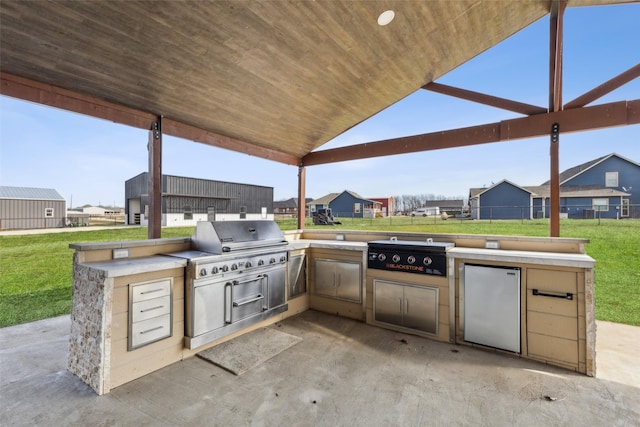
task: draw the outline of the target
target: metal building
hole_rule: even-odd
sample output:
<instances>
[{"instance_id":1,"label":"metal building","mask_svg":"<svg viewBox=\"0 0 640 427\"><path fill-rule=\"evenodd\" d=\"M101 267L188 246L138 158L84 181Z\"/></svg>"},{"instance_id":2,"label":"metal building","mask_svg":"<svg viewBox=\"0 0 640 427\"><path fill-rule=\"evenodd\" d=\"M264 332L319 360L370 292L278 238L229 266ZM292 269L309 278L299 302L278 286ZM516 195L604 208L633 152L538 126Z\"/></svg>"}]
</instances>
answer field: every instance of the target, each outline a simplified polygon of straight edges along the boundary
<instances>
[{"instance_id":1,"label":"metal building","mask_svg":"<svg viewBox=\"0 0 640 427\"><path fill-rule=\"evenodd\" d=\"M184 226L195 225L197 221L212 220L257 219L273 219L273 188L248 184L236 183L167 175L162 175L161 186L162 226ZM127 224L148 225L149 198L148 193L149 177L147 171L125 181L125 212Z\"/></svg>"},{"instance_id":2,"label":"metal building","mask_svg":"<svg viewBox=\"0 0 640 427\"><path fill-rule=\"evenodd\" d=\"M0 186L0 230L23 229L59 228L65 226L66 214L66 201L55 189L23 187Z\"/></svg>"}]
</instances>

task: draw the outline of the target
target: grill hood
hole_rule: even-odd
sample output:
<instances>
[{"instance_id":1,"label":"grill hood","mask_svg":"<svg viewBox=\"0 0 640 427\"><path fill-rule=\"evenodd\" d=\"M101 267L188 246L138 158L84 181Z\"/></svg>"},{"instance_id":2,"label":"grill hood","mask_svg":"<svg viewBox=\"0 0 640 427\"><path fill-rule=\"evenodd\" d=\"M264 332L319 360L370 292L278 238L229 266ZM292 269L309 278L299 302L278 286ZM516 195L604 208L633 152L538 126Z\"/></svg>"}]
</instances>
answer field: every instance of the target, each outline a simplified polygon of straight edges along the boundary
<instances>
[{"instance_id":1,"label":"grill hood","mask_svg":"<svg viewBox=\"0 0 640 427\"><path fill-rule=\"evenodd\" d=\"M192 245L193 249L215 254L219 254L242 250L259 249L269 247L286 245L288 243L279 227L274 221L264 220L239 220L237 221L199 221L192 237Z\"/></svg>"}]
</instances>

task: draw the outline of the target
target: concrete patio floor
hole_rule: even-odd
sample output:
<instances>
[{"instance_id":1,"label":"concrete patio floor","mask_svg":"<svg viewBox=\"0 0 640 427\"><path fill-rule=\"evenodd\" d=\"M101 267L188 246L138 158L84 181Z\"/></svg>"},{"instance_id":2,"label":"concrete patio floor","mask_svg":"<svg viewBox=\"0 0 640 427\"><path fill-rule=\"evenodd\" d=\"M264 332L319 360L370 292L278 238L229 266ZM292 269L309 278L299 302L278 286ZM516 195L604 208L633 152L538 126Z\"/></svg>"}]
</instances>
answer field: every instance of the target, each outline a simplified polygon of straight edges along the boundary
<instances>
[{"instance_id":1,"label":"concrete patio floor","mask_svg":"<svg viewBox=\"0 0 640 427\"><path fill-rule=\"evenodd\" d=\"M0 425L5 426L240 426L420 426L443 425L532 426L634 426L640 422L640 328L598 321L597 350L597 379L534 362L462 346L457 346L381 329L311 310L270 327L301 337L303 341L241 376L236 376L208 362L196 357L174 364L99 396L66 369L70 319L66 316L0 329Z\"/></svg>"}]
</instances>

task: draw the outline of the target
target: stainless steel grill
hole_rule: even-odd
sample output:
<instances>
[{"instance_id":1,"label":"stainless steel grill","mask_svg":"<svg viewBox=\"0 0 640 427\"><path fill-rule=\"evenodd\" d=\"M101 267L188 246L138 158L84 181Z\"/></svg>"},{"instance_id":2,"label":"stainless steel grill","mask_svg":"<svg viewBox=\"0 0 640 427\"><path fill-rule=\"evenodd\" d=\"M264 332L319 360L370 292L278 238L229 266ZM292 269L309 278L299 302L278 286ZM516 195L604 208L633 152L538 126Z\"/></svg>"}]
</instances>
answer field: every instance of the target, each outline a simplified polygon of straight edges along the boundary
<instances>
[{"instance_id":1,"label":"stainless steel grill","mask_svg":"<svg viewBox=\"0 0 640 427\"><path fill-rule=\"evenodd\" d=\"M285 295L286 283L286 266L288 259L287 241L276 223L272 221L211 221L199 222L192 237L192 250L171 255L187 258L185 308L185 346L193 349L287 310Z\"/></svg>"}]
</instances>

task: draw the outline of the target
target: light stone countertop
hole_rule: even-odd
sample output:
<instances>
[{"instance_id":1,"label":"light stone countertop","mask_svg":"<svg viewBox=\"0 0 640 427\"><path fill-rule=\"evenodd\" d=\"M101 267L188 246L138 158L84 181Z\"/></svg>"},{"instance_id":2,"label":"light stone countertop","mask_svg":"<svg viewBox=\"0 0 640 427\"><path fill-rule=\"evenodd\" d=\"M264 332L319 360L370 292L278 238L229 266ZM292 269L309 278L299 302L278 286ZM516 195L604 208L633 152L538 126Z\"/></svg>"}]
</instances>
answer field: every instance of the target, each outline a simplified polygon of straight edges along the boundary
<instances>
[{"instance_id":1,"label":"light stone countertop","mask_svg":"<svg viewBox=\"0 0 640 427\"><path fill-rule=\"evenodd\" d=\"M334 240L312 240L302 239L300 240L294 240L289 242L289 250L312 248L317 248L338 249L342 250L367 251L367 242Z\"/></svg>"},{"instance_id":2,"label":"light stone countertop","mask_svg":"<svg viewBox=\"0 0 640 427\"><path fill-rule=\"evenodd\" d=\"M593 268L596 260L585 254L546 252L524 251L494 249L472 248L456 247L448 250L447 253L448 257L501 262L536 264L585 268Z\"/></svg>"},{"instance_id":3,"label":"light stone countertop","mask_svg":"<svg viewBox=\"0 0 640 427\"><path fill-rule=\"evenodd\" d=\"M188 260L169 256L159 255L137 258L127 258L112 260L93 262L81 263L80 265L94 269L101 270L106 272L106 277L118 277L130 275L185 267Z\"/></svg>"}]
</instances>

